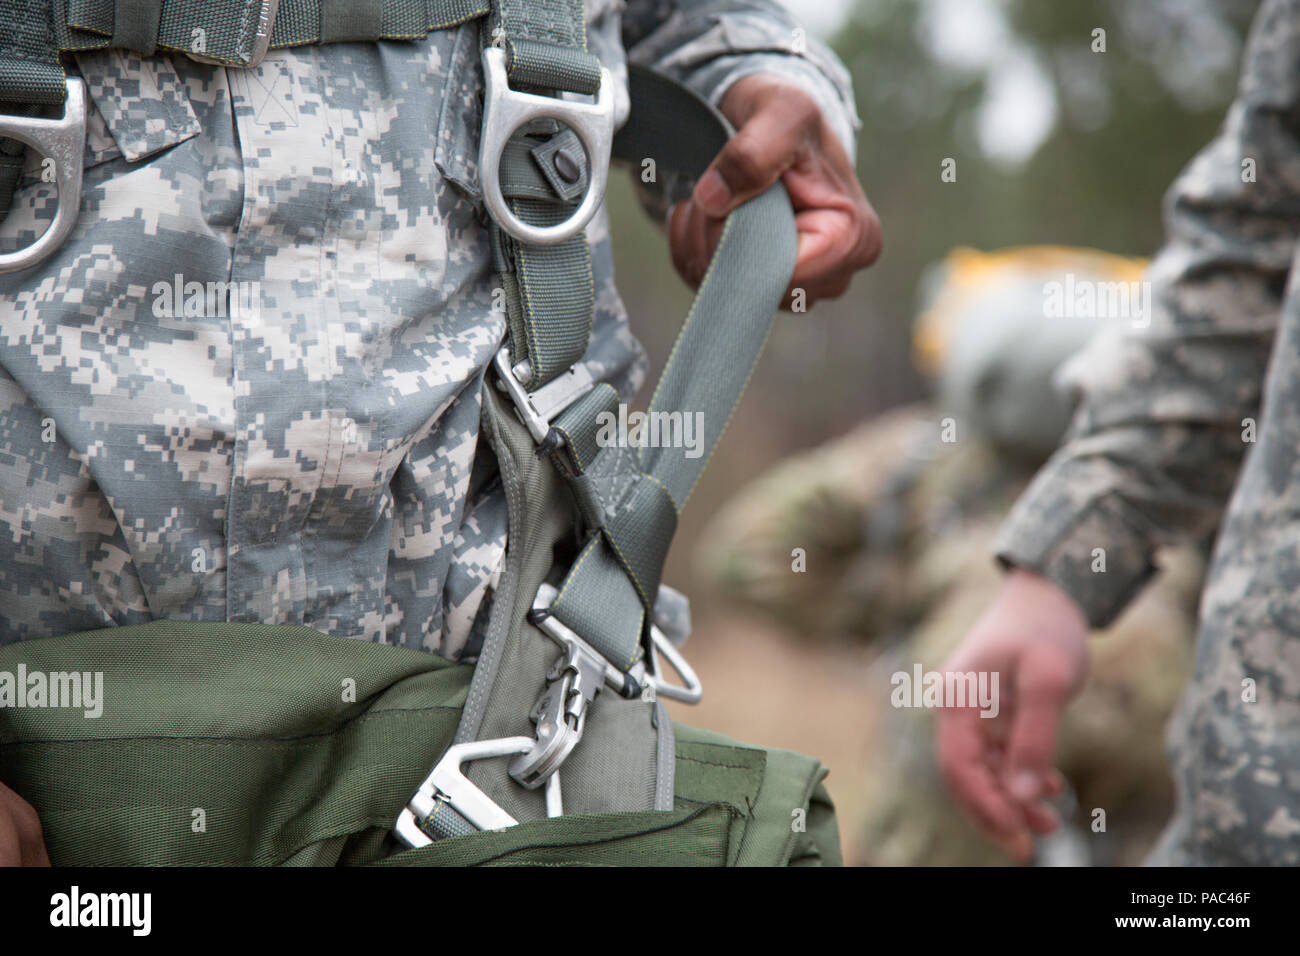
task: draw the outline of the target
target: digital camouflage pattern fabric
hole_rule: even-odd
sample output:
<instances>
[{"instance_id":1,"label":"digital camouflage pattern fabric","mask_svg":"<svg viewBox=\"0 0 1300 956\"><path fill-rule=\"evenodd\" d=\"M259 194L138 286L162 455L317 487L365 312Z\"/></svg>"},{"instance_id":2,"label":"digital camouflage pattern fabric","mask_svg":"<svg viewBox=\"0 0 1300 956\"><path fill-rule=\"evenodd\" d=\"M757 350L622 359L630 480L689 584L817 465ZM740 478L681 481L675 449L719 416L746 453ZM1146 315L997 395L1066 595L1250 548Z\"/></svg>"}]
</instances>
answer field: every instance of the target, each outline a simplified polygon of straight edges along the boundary
<instances>
[{"instance_id":1,"label":"digital camouflage pattern fabric","mask_svg":"<svg viewBox=\"0 0 1300 956\"><path fill-rule=\"evenodd\" d=\"M1300 2L1267 0L1254 23L1238 95L1218 138L1190 164L1167 196L1168 241L1149 270L1154 311L1149 327L1100 341L1074 368L1072 379L1084 397L1068 439L1018 504L998 540L1001 559L1045 574L1078 600L1095 626L1110 621L1154 574L1153 554L1165 542L1218 536L1201 605L1195 676L1168 736L1178 793L1178 810L1153 858L1167 864L1300 864L1300 541L1296 521L1300 506L1300 304L1294 281L1300 182Z\"/></svg>"},{"instance_id":2,"label":"digital camouflage pattern fabric","mask_svg":"<svg viewBox=\"0 0 1300 956\"><path fill-rule=\"evenodd\" d=\"M0 643L162 618L304 624L325 632L472 659L504 547L505 503L478 428L486 366L506 334L476 171L482 90L478 27L469 25L408 43L343 44L280 50L249 71L110 51L78 57L92 104L80 225L56 255L35 270L0 278L0 532L7 548L0 566ZM758 70L788 75L815 96L850 147L856 123L847 73L827 50L806 38L774 0L596 0L588 3L589 43L619 80L620 119L627 117L626 62L629 57L665 70L716 103L736 78ZM645 378L646 364L614 285L607 219L602 213L589 228L596 288L594 331L584 364L629 397ZM55 192L33 159L6 226L10 248L28 243L54 214Z\"/></svg>"}]
</instances>

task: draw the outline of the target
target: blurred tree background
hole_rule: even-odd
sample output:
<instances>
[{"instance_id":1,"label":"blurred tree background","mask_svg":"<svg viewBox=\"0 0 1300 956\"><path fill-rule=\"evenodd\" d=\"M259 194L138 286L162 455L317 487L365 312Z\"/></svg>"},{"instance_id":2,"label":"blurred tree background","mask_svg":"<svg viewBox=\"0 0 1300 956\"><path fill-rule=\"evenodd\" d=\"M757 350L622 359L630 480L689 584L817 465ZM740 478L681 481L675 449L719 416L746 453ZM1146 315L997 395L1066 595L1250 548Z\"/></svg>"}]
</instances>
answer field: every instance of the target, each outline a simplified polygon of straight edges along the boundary
<instances>
[{"instance_id":1,"label":"blurred tree background","mask_svg":"<svg viewBox=\"0 0 1300 956\"><path fill-rule=\"evenodd\" d=\"M693 531L736 484L785 453L817 444L871 415L924 393L926 386L910 365L911 327L926 269L958 244L983 249L1036 243L1088 246L1122 254L1149 255L1161 241L1160 199L1177 172L1214 133L1232 96L1243 37L1258 0L938 0L784 0L832 45L852 73L860 118L857 171L884 225L884 254L842 300L778 319L759 371L680 528L668 580L682 582ZM638 333L659 369L691 298L671 267L661 232L647 223L624 176L614 176L609 197L620 287ZM941 181L942 162L956 162L956 182ZM1098 30L1104 30L1105 52L1094 52Z\"/></svg>"}]
</instances>

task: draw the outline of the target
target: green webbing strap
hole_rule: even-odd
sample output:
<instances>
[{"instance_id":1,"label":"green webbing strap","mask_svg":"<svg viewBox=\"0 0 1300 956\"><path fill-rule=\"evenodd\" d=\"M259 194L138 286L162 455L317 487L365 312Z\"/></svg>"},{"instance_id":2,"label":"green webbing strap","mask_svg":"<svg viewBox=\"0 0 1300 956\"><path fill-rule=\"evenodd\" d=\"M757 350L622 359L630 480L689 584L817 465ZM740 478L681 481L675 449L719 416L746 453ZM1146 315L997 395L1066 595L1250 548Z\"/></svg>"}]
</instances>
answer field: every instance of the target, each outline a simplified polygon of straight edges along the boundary
<instances>
[{"instance_id":1,"label":"green webbing strap","mask_svg":"<svg viewBox=\"0 0 1300 956\"><path fill-rule=\"evenodd\" d=\"M503 194L510 198L523 198L543 201L551 205L564 204L571 207L580 202L590 178L577 135L551 120L541 120L527 125L520 134L508 142L501 161ZM557 156L561 151L578 162L573 181L569 182L562 178L557 167L561 165Z\"/></svg>"},{"instance_id":2,"label":"green webbing strap","mask_svg":"<svg viewBox=\"0 0 1300 956\"><path fill-rule=\"evenodd\" d=\"M162 0L116 0L113 11L113 30L109 41L112 46L133 50L147 56L153 54L156 46L162 11Z\"/></svg>"},{"instance_id":3,"label":"green webbing strap","mask_svg":"<svg viewBox=\"0 0 1300 956\"><path fill-rule=\"evenodd\" d=\"M624 669L640 657L643 624L653 607L676 519L726 427L758 359L794 268L797 234L788 197L779 184L732 213L651 400L647 415L691 417L702 429L690 458L681 447L658 446L640 449L639 456L602 448L600 459L610 458L606 484L617 497L603 502L606 519L599 533L590 539L564 582L551 612ZM661 176L673 171L692 179L704 171L725 143L730 130L725 120L687 89L645 69L630 69L632 119L615 140L614 156L638 166L652 157ZM583 432L578 423L562 418L569 430ZM582 469L590 475L602 471L599 463Z\"/></svg>"},{"instance_id":4,"label":"green webbing strap","mask_svg":"<svg viewBox=\"0 0 1300 956\"><path fill-rule=\"evenodd\" d=\"M599 60L593 55L560 44L520 39L507 39L508 62L507 69L510 80L515 86L562 90L594 95L599 88L601 77Z\"/></svg>"},{"instance_id":5,"label":"green webbing strap","mask_svg":"<svg viewBox=\"0 0 1300 956\"><path fill-rule=\"evenodd\" d=\"M595 56L587 52L585 0L495 0L485 42L502 44L507 52L507 72L512 85L593 95L600 85L600 63Z\"/></svg>"},{"instance_id":6,"label":"green webbing strap","mask_svg":"<svg viewBox=\"0 0 1300 956\"><path fill-rule=\"evenodd\" d=\"M544 246L517 243L493 223L494 243L504 254L497 262L502 273L509 318L512 365L527 359L531 373L524 385L534 391L570 369L586 353L594 310L594 289L589 246L581 234L559 244ZM600 88L600 61L587 51L584 0L496 0L482 42L503 46L507 52L507 71L512 87L550 94L567 91L592 96ZM532 225L549 226L568 220L588 189L589 163L576 134L547 119L526 125L510 142L501 160L502 189L517 217Z\"/></svg>"},{"instance_id":7,"label":"green webbing strap","mask_svg":"<svg viewBox=\"0 0 1300 956\"><path fill-rule=\"evenodd\" d=\"M553 429L564 438L566 451L565 461L575 475L584 474L593 463L600 449L602 426L608 420L607 416L616 415L620 397L616 389L607 383L602 382L596 384L593 388L558 416L552 424Z\"/></svg>"},{"instance_id":8,"label":"green webbing strap","mask_svg":"<svg viewBox=\"0 0 1300 956\"><path fill-rule=\"evenodd\" d=\"M320 17L320 42L324 43L374 40L383 34L383 11L384 3L380 0L321 0Z\"/></svg>"},{"instance_id":9,"label":"green webbing strap","mask_svg":"<svg viewBox=\"0 0 1300 956\"><path fill-rule=\"evenodd\" d=\"M45 107L61 104L66 94L65 75L58 56L51 9L48 0L0 0L0 21L5 25L0 32L0 112L33 115ZM16 140L0 138L0 222L6 218L24 166L26 145Z\"/></svg>"},{"instance_id":10,"label":"green webbing strap","mask_svg":"<svg viewBox=\"0 0 1300 956\"><path fill-rule=\"evenodd\" d=\"M680 727L674 810L580 815L524 823L500 832L474 832L406 852L388 836L400 810L450 743L468 691L471 670L428 653L328 636L300 626L155 621L150 624L84 632L0 646L0 779L36 808L54 865L477 865L505 863L604 865L772 865L838 862L838 840L818 761L783 751L747 747L717 735ZM74 673L95 698L69 707L70 679ZM791 811L806 807L807 835L792 833Z\"/></svg>"},{"instance_id":11,"label":"green webbing strap","mask_svg":"<svg viewBox=\"0 0 1300 956\"><path fill-rule=\"evenodd\" d=\"M507 251L502 273L511 332L512 364L527 358L533 373L526 386L535 390L565 372L581 359L587 348L594 312L594 282L589 247L584 233L552 246L524 245L508 237L494 222L491 227L497 243ZM530 195L530 188L547 188L545 179L532 172L521 172L522 163L513 163L502 170L503 190L517 216L530 224L546 226L562 222L573 214L573 206L554 197L547 199Z\"/></svg>"},{"instance_id":12,"label":"green webbing strap","mask_svg":"<svg viewBox=\"0 0 1300 956\"><path fill-rule=\"evenodd\" d=\"M269 44L274 48L353 40L391 40L418 39L430 33L487 15L490 0L281 0ZM257 30L261 0L161 0L158 26L153 41L158 49L184 53L199 53L211 59L236 65L246 62ZM117 45L145 53L140 47L117 42L114 34L115 10L124 0L67 0L67 22L72 28L71 39L76 45L64 49L96 49ZM195 50L195 30L202 30L203 50Z\"/></svg>"},{"instance_id":13,"label":"green webbing strap","mask_svg":"<svg viewBox=\"0 0 1300 956\"><path fill-rule=\"evenodd\" d=\"M35 105L50 106L62 104L65 94L65 75L59 60L52 12L49 0L0 0L0 14L4 25L0 35L0 112L18 112Z\"/></svg>"},{"instance_id":14,"label":"green webbing strap","mask_svg":"<svg viewBox=\"0 0 1300 956\"><path fill-rule=\"evenodd\" d=\"M64 97L64 74L58 54L120 47L151 56L156 50L193 54L237 66L247 62L258 30L262 0L0 0L0 13L6 25L0 41L0 104L57 105ZM412 40L489 14L491 0L281 0L269 42L272 49L345 40Z\"/></svg>"}]
</instances>

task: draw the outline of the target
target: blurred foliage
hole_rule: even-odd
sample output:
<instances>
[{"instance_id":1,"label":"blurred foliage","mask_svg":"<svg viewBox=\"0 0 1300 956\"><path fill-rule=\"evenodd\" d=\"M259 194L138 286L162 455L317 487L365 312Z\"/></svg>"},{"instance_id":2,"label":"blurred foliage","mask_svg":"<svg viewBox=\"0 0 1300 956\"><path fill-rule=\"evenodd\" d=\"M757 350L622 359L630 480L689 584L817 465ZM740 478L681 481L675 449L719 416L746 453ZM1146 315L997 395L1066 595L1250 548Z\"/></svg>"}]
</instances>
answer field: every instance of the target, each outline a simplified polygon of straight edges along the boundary
<instances>
[{"instance_id":1,"label":"blurred foliage","mask_svg":"<svg viewBox=\"0 0 1300 956\"><path fill-rule=\"evenodd\" d=\"M927 20L958 15L960 3L938 5L902 0L859 0L857 16L832 41L854 74L863 124L859 170L886 224L892 258L882 270L904 281L957 242L983 248L1038 243L1090 246L1122 254L1147 255L1160 243L1159 199L1178 169L1212 136L1233 93L1240 39L1255 3L1121 0L1052 3L1024 0L1008 4L1006 56L1028 54L1050 83L1058 109L1055 126L1039 149L1021 166L987 160L975 143L974 125L999 63L955 68L936 60L927 42ZM958 182L939 183L940 157L957 158ZM1093 29L1105 29L1106 52L1092 52ZM954 8L954 13L935 12L937 6Z\"/></svg>"},{"instance_id":2,"label":"blurred foliage","mask_svg":"<svg viewBox=\"0 0 1300 956\"><path fill-rule=\"evenodd\" d=\"M911 327L925 270L957 244L983 249L1034 243L1086 246L1129 255L1149 255L1161 241L1160 198L1178 171L1214 134L1235 89L1240 46L1256 0L856 0L849 19L829 40L853 74L860 117L858 173L884 224L885 253L839 302L819 304L809 315L782 315L730 435L698 493L707 512L744 478L781 455L843 433L857 421L924 393L926 385L909 364ZM636 330L660 368L690 296L672 272L661 232L648 228L627 184L616 177L609 197L620 285ZM1006 71L1008 63L1027 65L1038 102L1051 99L1053 121L1035 151L1015 162L1001 154L982 120L993 99L1010 97L1013 122L1019 73ZM992 9L997 30L979 51L979 29L988 25L970 18ZM973 35L976 55L952 55L951 43ZM956 159L957 182L940 181L943 159ZM1106 30L1106 52L1093 52L1093 30Z\"/></svg>"}]
</instances>

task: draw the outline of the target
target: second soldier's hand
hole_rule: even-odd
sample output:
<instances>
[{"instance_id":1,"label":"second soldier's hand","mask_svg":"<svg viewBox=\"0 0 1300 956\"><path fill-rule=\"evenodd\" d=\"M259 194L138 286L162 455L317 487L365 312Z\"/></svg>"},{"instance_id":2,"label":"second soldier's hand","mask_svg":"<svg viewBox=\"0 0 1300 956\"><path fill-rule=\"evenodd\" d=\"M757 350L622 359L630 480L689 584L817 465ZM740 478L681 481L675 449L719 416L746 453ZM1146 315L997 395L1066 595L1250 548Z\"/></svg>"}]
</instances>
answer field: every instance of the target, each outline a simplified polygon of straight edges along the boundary
<instances>
[{"instance_id":1,"label":"second soldier's hand","mask_svg":"<svg viewBox=\"0 0 1300 956\"><path fill-rule=\"evenodd\" d=\"M700 179L691 198L676 204L669 218L669 241L675 268L693 288L701 283L728 212L782 180L793 204L798 232L797 262L789 290L801 289L809 306L818 299L835 298L845 293L854 274L872 264L881 252L881 227L841 143L812 98L787 78L757 73L737 80L726 93L720 109L738 131Z\"/></svg>"},{"instance_id":2,"label":"second soldier's hand","mask_svg":"<svg viewBox=\"0 0 1300 956\"><path fill-rule=\"evenodd\" d=\"M1063 791L1064 779L1053 766L1055 742L1064 710L1085 679L1087 622L1079 606L1052 582L1024 570L1011 571L1000 593L942 668L945 672L998 674L998 716L983 718L975 707L944 707L937 714L937 751L940 768L954 798L972 820L1016 859L1026 862L1032 853L1032 835L1052 832L1058 824L1054 811L1044 801Z\"/></svg>"}]
</instances>

